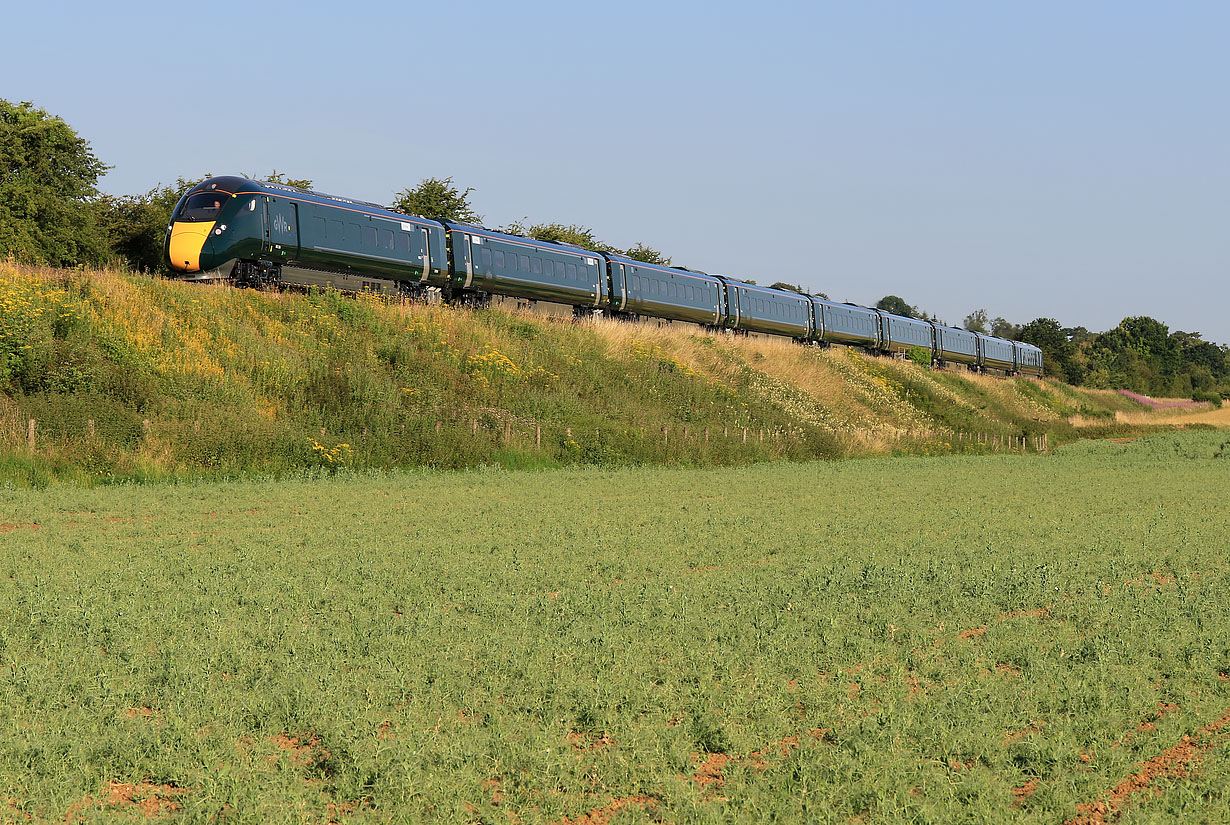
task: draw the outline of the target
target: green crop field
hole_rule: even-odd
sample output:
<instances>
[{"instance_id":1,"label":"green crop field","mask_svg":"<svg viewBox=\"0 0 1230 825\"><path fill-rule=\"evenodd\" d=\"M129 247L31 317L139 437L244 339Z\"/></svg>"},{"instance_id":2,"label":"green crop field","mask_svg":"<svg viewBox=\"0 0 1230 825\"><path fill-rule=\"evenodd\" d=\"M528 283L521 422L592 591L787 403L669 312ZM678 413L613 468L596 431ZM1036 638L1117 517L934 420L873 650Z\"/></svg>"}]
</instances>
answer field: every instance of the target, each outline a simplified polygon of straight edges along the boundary
<instances>
[{"instance_id":1,"label":"green crop field","mask_svg":"<svg viewBox=\"0 0 1230 825\"><path fill-rule=\"evenodd\" d=\"M920 457L712 469L578 468L533 473L491 469L0 492L0 822L372 822L597 823L788 822L1223 822L1230 818L1230 449L1225 432L1155 434L1125 444L1078 442L1050 455Z\"/></svg>"}]
</instances>

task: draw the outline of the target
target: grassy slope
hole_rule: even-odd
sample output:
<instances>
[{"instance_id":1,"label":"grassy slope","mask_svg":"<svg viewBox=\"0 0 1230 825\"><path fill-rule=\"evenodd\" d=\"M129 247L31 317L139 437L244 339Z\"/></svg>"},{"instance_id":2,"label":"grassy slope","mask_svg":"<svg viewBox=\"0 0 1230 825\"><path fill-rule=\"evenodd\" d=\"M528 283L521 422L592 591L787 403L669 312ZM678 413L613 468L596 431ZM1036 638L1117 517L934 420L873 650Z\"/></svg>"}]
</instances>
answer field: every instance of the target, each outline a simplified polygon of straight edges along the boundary
<instances>
[{"instance_id":1,"label":"grassy slope","mask_svg":"<svg viewBox=\"0 0 1230 825\"><path fill-rule=\"evenodd\" d=\"M775 457L802 458L981 449L955 440L955 430L1005 436L1049 434L1052 445L1075 436L1070 416L1115 431L1114 416L1143 408L1113 393L1077 390L1047 382L983 378L835 349L803 348L786 341L708 335L686 325L579 323L500 311L474 312L437 306L400 306L331 294L267 294L149 279L122 273L38 270L0 263L0 381L22 389L0 399L0 478L18 484L195 474L281 473L307 467L469 466L484 463L518 466L650 463L729 464ZM27 451L27 421L37 419L37 451Z\"/></svg>"},{"instance_id":2,"label":"grassy slope","mask_svg":"<svg viewBox=\"0 0 1230 825\"><path fill-rule=\"evenodd\" d=\"M0 490L0 610L0 708L0 822L120 822L175 805L187 822L678 822L1059 822L1105 804L1107 821L1225 822L1230 815L1230 672L1225 433L1158 434L1127 444L1080 442L1049 456L955 456L706 469L574 468L554 473L425 471L333 479L134 486L56 491Z\"/></svg>"}]
</instances>

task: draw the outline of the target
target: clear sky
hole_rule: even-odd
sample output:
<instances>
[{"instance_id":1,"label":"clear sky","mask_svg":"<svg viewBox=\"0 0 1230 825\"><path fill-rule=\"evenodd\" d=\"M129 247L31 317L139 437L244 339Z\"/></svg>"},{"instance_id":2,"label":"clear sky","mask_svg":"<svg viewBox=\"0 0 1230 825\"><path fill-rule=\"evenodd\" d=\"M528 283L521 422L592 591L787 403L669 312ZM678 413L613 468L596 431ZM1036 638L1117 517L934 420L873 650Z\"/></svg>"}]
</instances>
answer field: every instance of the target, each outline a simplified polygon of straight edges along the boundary
<instances>
[{"instance_id":1,"label":"clear sky","mask_svg":"<svg viewBox=\"0 0 1230 825\"><path fill-rule=\"evenodd\" d=\"M1138 314L1230 344L1230 2L1045 1L1006 3L967 0L726 3L629 0L622 2L225 2L15 3L4 12L5 46L0 52L0 98L31 101L68 121L113 168L100 185L111 194L138 193L178 177L280 171L336 194L383 202L427 176L453 176L491 227L522 218L584 224L618 247L645 241L685 266L768 282L782 280L865 305L893 293L953 324L978 307L1020 323L1042 316L1100 331Z\"/></svg>"}]
</instances>

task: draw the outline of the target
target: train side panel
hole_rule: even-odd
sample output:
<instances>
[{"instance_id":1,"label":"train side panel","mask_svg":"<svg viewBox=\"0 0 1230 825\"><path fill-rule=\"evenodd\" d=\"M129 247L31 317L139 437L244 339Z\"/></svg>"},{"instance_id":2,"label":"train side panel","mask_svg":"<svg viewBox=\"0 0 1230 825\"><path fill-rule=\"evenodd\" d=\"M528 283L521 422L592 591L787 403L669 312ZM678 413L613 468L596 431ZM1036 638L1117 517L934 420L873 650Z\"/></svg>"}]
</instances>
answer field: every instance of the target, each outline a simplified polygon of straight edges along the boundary
<instances>
[{"instance_id":1,"label":"train side panel","mask_svg":"<svg viewBox=\"0 0 1230 825\"><path fill-rule=\"evenodd\" d=\"M820 320L817 325L822 331L822 340L826 343L834 343L858 345L874 349L879 347L878 319L875 311L866 308L832 302L813 297L812 301L815 306L815 314Z\"/></svg>"},{"instance_id":2,"label":"train side panel","mask_svg":"<svg viewBox=\"0 0 1230 825\"><path fill-rule=\"evenodd\" d=\"M454 289L469 290L584 307L597 307L607 304L607 284L604 261L597 253L575 247L523 238L454 222L446 222L450 232L454 270L452 280Z\"/></svg>"},{"instance_id":3,"label":"train side panel","mask_svg":"<svg viewBox=\"0 0 1230 825\"><path fill-rule=\"evenodd\" d=\"M731 279L726 279L727 313L726 323L729 327L745 331L786 336L801 340L812 338L812 312L808 305L810 301L809 296L762 287Z\"/></svg>"},{"instance_id":4,"label":"train side panel","mask_svg":"<svg viewBox=\"0 0 1230 825\"><path fill-rule=\"evenodd\" d=\"M706 274L651 264L613 256L611 262L613 306L617 311L702 324L715 324L720 316L722 299L719 280Z\"/></svg>"}]
</instances>

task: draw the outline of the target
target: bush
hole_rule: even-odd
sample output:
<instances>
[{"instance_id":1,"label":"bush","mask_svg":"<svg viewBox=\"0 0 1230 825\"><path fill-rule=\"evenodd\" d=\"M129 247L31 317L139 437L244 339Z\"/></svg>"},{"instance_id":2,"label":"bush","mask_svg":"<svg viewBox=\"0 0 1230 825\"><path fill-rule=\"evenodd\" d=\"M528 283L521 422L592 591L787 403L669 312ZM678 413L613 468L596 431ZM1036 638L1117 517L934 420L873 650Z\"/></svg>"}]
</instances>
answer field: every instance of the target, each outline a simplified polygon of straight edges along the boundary
<instances>
[{"instance_id":1,"label":"bush","mask_svg":"<svg viewBox=\"0 0 1230 825\"><path fill-rule=\"evenodd\" d=\"M1199 390L1191 393L1191 400L1199 402L1206 402L1210 403L1216 408L1221 408L1223 399L1219 393L1211 391L1203 391Z\"/></svg>"}]
</instances>

